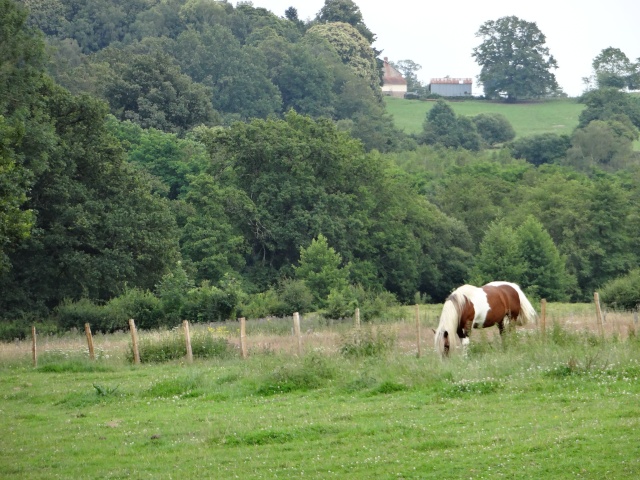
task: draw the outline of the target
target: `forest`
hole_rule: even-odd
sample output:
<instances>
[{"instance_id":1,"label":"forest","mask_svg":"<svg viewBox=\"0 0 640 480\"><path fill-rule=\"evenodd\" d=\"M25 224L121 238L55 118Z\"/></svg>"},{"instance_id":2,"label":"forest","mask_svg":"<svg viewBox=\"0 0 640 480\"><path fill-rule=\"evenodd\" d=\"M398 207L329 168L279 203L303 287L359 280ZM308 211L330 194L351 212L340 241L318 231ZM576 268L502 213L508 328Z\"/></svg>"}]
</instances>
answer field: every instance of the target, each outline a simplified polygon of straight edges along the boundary
<instances>
[{"instance_id":1,"label":"forest","mask_svg":"<svg viewBox=\"0 0 640 480\"><path fill-rule=\"evenodd\" d=\"M633 149L640 129L640 97L628 92L637 85L639 67L617 49L606 49L593 61L595 85L577 100L586 106L572 135L546 134L517 138L507 120L499 114L457 116L445 99L436 98L419 134L407 134L395 127L382 96L379 52L371 47L375 38L352 0L327 0L314 20L302 22L293 6L280 16L246 2L191 0L0 0L0 231L0 338L19 338L34 321L50 332L73 328L90 321L96 330L114 331L134 317L141 328L171 326L183 319L198 322L319 311L329 318L347 317L357 305L366 321L395 303L440 302L458 285L502 279L519 283L530 296L555 301L588 301L597 289L611 307L632 309L640 302L640 153ZM498 86L486 68L480 78L488 86L486 101L545 101L562 94L551 72L555 62L549 56L524 84ZM510 16L507 23L489 22L480 31L510 41L508 32L538 28ZM487 49L476 49L476 59L495 65ZM407 69L413 90L429 95Z\"/></svg>"}]
</instances>

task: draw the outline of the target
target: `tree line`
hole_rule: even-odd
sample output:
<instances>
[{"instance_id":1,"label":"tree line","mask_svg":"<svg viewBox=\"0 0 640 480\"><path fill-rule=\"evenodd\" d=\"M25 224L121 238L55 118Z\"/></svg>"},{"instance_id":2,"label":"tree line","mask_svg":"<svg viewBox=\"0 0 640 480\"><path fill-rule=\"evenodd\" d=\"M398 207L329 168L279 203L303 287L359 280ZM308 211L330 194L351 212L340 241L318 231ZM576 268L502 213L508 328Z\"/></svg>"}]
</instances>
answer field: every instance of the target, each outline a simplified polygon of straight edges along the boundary
<instances>
[{"instance_id":1,"label":"tree line","mask_svg":"<svg viewBox=\"0 0 640 480\"><path fill-rule=\"evenodd\" d=\"M442 301L452 289L464 282L508 279L549 300L586 300L594 289L633 273L639 262L638 157L631 147L640 123L638 100L610 86L587 92L579 129L569 138L550 134L515 140L504 118L483 115L473 119L457 117L445 102L438 102L425 119L424 133L411 137L396 131L380 97L372 35L352 1L329 0L313 22L302 23L291 7L283 19L243 2L235 8L225 2L184 1L140 3L0 0L4 14L0 20L0 170L0 314L6 338L34 319L51 319L60 329L81 325L90 318L98 330L114 330L134 316L143 328L174 324L180 319L199 321L319 310L339 319L359 305L366 319L399 301Z\"/></svg>"}]
</instances>

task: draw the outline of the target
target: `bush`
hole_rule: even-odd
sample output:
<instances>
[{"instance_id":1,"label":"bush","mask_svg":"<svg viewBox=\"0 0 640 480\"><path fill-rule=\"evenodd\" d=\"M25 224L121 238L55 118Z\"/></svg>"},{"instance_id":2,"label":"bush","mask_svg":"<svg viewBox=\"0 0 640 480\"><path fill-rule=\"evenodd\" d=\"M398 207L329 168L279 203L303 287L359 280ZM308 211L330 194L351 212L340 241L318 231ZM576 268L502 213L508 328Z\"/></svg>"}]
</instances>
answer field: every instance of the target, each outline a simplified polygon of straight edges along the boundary
<instances>
[{"instance_id":1,"label":"bush","mask_svg":"<svg viewBox=\"0 0 640 480\"><path fill-rule=\"evenodd\" d=\"M536 135L519 139L510 144L511 155L515 158L521 158L537 166L548 163L554 163L558 160L563 159L571 145L570 137L567 135L560 135L552 133L546 133L544 134Z\"/></svg>"},{"instance_id":2,"label":"bush","mask_svg":"<svg viewBox=\"0 0 640 480\"><path fill-rule=\"evenodd\" d=\"M613 309L628 310L637 309L640 304L640 269L634 269L625 276L613 280L604 285L600 291L600 295L603 303Z\"/></svg>"},{"instance_id":3,"label":"bush","mask_svg":"<svg viewBox=\"0 0 640 480\"><path fill-rule=\"evenodd\" d=\"M242 315L248 318L264 318L270 316L277 316L276 312L280 312L284 310L284 306L275 290L269 288L269 290L249 296L248 302L241 307Z\"/></svg>"},{"instance_id":4,"label":"bush","mask_svg":"<svg viewBox=\"0 0 640 480\"><path fill-rule=\"evenodd\" d=\"M514 139L516 135L515 131L510 123L504 115L497 113L483 113L476 116L472 119L476 127L478 133L486 144L493 146L494 145L510 141Z\"/></svg>"},{"instance_id":5,"label":"bush","mask_svg":"<svg viewBox=\"0 0 640 480\"><path fill-rule=\"evenodd\" d=\"M32 326L35 324L37 335L43 335L57 333L58 329L57 325L48 322L46 323L37 322L32 319L25 318L18 320L8 320L0 319L0 341L10 342L17 339L22 340L31 336Z\"/></svg>"},{"instance_id":6,"label":"bush","mask_svg":"<svg viewBox=\"0 0 640 480\"><path fill-rule=\"evenodd\" d=\"M236 310L240 299L241 293L240 289L235 288L235 284L229 286L229 288L220 288L215 286L211 286L208 282L203 282L202 286L189 290L182 308L182 318L196 323L222 321L236 317Z\"/></svg>"},{"instance_id":7,"label":"bush","mask_svg":"<svg viewBox=\"0 0 640 480\"><path fill-rule=\"evenodd\" d=\"M322 313L326 318L333 319L348 318L353 317L356 308L360 308L360 320L367 321L385 316L392 308L399 304L393 294L385 291L381 292L373 292L365 289L361 286L357 285L337 290L332 290L327 299L327 307Z\"/></svg>"},{"instance_id":8,"label":"bush","mask_svg":"<svg viewBox=\"0 0 640 480\"><path fill-rule=\"evenodd\" d=\"M279 290L280 307L283 309L278 316L290 315L294 312L298 312L302 314L312 311L312 307L314 298L312 293L305 281L301 280L286 279L281 282Z\"/></svg>"},{"instance_id":9,"label":"bush","mask_svg":"<svg viewBox=\"0 0 640 480\"><path fill-rule=\"evenodd\" d=\"M83 329L85 323L89 323L93 331L111 332L114 329L110 319L106 318L104 307L95 304L89 299L84 298L74 302L66 299L54 310L57 320L57 324L61 330Z\"/></svg>"},{"instance_id":10,"label":"bush","mask_svg":"<svg viewBox=\"0 0 640 480\"><path fill-rule=\"evenodd\" d=\"M111 326L110 331L127 328L129 319L134 319L137 328L144 329L155 329L162 326L166 326L161 306L160 300L150 292L135 288L129 289L122 295L114 298L107 303L104 308L104 315L107 323Z\"/></svg>"}]
</instances>

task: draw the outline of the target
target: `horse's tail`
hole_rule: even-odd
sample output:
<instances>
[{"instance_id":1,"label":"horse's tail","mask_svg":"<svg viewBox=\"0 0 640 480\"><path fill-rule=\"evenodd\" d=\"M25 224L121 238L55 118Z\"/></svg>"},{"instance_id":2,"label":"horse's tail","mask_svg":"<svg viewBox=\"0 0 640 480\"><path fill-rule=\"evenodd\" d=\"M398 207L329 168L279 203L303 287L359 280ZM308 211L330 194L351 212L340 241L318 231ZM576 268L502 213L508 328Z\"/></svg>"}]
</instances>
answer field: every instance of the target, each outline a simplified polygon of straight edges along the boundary
<instances>
[{"instance_id":1,"label":"horse's tail","mask_svg":"<svg viewBox=\"0 0 640 480\"><path fill-rule=\"evenodd\" d=\"M527 323L532 322L537 323L537 314L533 306L524 293L518 285L514 285L519 297L520 303L520 313L517 320L518 324L523 325Z\"/></svg>"}]
</instances>

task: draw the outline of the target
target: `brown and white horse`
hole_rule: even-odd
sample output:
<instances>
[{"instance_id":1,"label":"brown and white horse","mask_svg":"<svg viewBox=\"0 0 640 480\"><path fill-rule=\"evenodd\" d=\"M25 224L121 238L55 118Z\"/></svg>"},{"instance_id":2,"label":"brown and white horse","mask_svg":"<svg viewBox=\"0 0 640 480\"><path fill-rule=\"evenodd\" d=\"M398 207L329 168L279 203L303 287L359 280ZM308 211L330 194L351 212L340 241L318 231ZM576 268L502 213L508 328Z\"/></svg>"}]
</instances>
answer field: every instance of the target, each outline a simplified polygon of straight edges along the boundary
<instances>
[{"instance_id":1,"label":"brown and white horse","mask_svg":"<svg viewBox=\"0 0 640 480\"><path fill-rule=\"evenodd\" d=\"M496 281L487 284L482 287L476 287L472 285L464 285L454 290L444 303L438 326L435 332L435 349L443 357L448 355L451 347L456 346L460 343L465 347L469 342L469 336L471 328L485 328L497 325L501 335L508 324L514 322L521 325L537 318L535 310L518 285L513 283Z\"/></svg>"}]
</instances>

